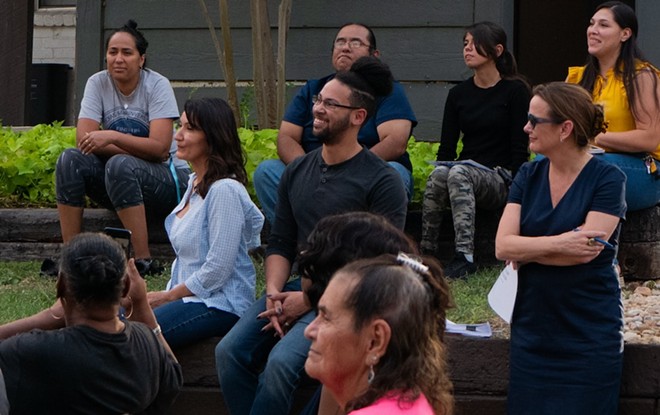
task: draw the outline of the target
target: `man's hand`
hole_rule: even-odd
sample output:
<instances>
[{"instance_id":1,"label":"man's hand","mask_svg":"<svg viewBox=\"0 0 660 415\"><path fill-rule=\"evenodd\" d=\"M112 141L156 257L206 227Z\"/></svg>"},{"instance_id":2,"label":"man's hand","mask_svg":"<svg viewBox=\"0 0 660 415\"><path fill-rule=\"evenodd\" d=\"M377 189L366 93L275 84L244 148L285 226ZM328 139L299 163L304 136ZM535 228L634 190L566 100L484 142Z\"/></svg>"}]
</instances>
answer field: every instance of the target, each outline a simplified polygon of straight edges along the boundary
<instances>
[{"instance_id":1,"label":"man's hand","mask_svg":"<svg viewBox=\"0 0 660 415\"><path fill-rule=\"evenodd\" d=\"M303 293L299 291L274 293L267 296L267 310L260 314L257 318L266 318L270 319L270 323L261 330L266 331L274 328L278 336L283 337L292 325L303 315L311 309L305 302Z\"/></svg>"}]
</instances>

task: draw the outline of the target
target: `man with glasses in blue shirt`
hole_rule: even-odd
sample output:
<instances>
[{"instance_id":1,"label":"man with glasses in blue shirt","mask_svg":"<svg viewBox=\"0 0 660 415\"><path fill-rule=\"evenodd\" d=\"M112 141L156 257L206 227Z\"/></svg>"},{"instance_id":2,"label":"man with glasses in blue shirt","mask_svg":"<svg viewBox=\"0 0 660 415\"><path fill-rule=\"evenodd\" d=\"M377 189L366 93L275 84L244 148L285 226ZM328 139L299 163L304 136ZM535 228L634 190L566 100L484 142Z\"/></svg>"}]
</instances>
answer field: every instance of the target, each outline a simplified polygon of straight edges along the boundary
<instances>
[{"instance_id":1,"label":"man with glasses in blue shirt","mask_svg":"<svg viewBox=\"0 0 660 415\"><path fill-rule=\"evenodd\" d=\"M257 167L253 178L255 190L267 220L273 226L277 197L277 187L285 167L295 159L321 146L321 141L312 134L313 124L312 105L313 99L328 81L334 78L334 73L323 78L308 81L289 104L280 127L277 140L278 159L264 161ZM392 93L377 100L375 113L361 128L358 135L358 142L389 163L401 175L408 199L411 199L413 190L412 167L406 148L413 129L417 122L404 90L400 84L395 81ZM348 70L355 61L361 57L369 55L379 57L380 53L376 46L376 39L372 30L364 24L349 23L340 28L333 43L332 52L332 63L335 71Z\"/></svg>"}]
</instances>

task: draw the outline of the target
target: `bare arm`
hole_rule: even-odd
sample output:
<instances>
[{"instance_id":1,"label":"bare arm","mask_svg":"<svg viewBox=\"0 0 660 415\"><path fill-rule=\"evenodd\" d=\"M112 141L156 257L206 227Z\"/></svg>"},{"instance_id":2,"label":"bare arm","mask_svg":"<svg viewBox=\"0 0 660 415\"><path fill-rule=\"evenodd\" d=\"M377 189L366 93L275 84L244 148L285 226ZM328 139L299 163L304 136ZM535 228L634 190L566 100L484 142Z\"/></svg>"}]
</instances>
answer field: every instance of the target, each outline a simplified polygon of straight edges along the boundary
<instances>
[{"instance_id":1,"label":"bare arm","mask_svg":"<svg viewBox=\"0 0 660 415\"><path fill-rule=\"evenodd\" d=\"M660 82L656 82L655 89L653 81L658 75L648 70L639 73L636 78L639 87L636 99L636 107L640 109L637 114L633 114L635 117L636 129L623 132L608 132L599 134L596 138L596 144L620 152L651 152L656 150L660 145L660 119L656 102L657 98L660 94Z\"/></svg>"},{"instance_id":2,"label":"bare arm","mask_svg":"<svg viewBox=\"0 0 660 415\"><path fill-rule=\"evenodd\" d=\"M277 151L280 158L285 165L287 165L297 158L305 154L305 153L301 144L303 129L303 127L297 125L286 121L282 121L277 138Z\"/></svg>"},{"instance_id":3,"label":"bare arm","mask_svg":"<svg viewBox=\"0 0 660 415\"><path fill-rule=\"evenodd\" d=\"M130 282L129 294L133 308L130 314L130 320L143 323L153 330L160 327L152 310L147 299L147 292L145 279L141 278L135 266L134 259L130 259L127 265L127 272ZM177 360L169 345L161 333L157 333L158 340L175 361Z\"/></svg>"},{"instance_id":4,"label":"bare arm","mask_svg":"<svg viewBox=\"0 0 660 415\"><path fill-rule=\"evenodd\" d=\"M411 121L404 119L395 119L380 124L377 128L380 141L369 149L384 160L389 161L395 160L405 153L410 136L412 125Z\"/></svg>"},{"instance_id":5,"label":"bare arm","mask_svg":"<svg viewBox=\"0 0 660 415\"><path fill-rule=\"evenodd\" d=\"M579 231L569 231L558 235L537 237L526 237L520 235L520 216L521 208L519 204L510 203L506 206L500 222L496 238L496 255L499 260L513 261L521 263L536 262L547 265L567 266L591 262L602 250L604 245L598 244L591 245L587 243L589 238L597 237L605 239L609 238L619 222L619 217L594 211L588 213L584 224Z\"/></svg>"},{"instance_id":6,"label":"bare arm","mask_svg":"<svg viewBox=\"0 0 660 415\"><path fill-rule=\"evenodd\" d=\"M117 154L130 154L145 160L157 162L164 161L168 156L173 133L173 120L168 118L158 119L150 121L149 138L137 137L112 130L99 130L99 123L93 120L83 118L78 121L76 135L77 146L83 153L110 156Z\"/></svg>"},{"instance_id":7,"label":"bare arm","mask_svg":"<svg viewBox=\"0 0 660 415\"><path fill-rule=\"evenodd\" d=\"M65 321L63 317L64 313L60 301L58 300L50 308L28 317L17 320L0 326L0 339L5 339L17 334L27 332L33 329L52 330L61 328L65 326Z\"/></svg>"},{"instance_id":8,"label":"bare arm","mask_svg":"<svg viewBox=\"0 0 660 415\"><path fill-rule=\"evenodd\" d=\"M167 290L148 292L147 295L148 302L151 307L154 308L159 306L179 299L185 297L194 295L188 288L184 283L180 283L171 290Z\"/></svg>"}]
</instances>

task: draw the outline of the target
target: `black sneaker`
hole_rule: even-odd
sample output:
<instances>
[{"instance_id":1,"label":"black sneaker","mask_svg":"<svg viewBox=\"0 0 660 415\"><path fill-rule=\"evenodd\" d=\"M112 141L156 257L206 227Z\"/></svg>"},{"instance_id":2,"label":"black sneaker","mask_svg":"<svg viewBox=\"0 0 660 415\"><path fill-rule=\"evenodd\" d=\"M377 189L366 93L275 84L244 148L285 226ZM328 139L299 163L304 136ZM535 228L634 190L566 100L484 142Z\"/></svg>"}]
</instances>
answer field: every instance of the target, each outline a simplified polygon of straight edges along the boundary
<instances>
[{"instance_id":1,"label":"black sneaker","mask_svg":"<svg viewBox=\"0 0 660 415\"><path fill-rule=\"evenodd\" d=\"M135 265L139 273L143 277L149 275L153 275L160 274L164 271L164 267L157 262L157 261L150 258L144 259L135 259Z\"/></svg>"},{"instance_id":2,"label":"black sneaker","mask_svg":"<svg viewBox=\"0 0 660 415\"><path fill-rule=\"evenodd\" d=\"M444 272L445 277L449 279L464 279L469 275L474 273L478 268L476 264L467 260L464 255L460 253L456 253L453 260L445 267Z\"/></svg>"},{"instance_id":3,"label":"black sneaker","mask_svg":"<svg viewBox=\"0 0 660 415\"><path fill-rule=\"evenodd\" d=\"M59 265L56 259L46 258L41 265L40 271L40 275L47 277L57 277L59 272Z\"/></svg>"}]
</instances>

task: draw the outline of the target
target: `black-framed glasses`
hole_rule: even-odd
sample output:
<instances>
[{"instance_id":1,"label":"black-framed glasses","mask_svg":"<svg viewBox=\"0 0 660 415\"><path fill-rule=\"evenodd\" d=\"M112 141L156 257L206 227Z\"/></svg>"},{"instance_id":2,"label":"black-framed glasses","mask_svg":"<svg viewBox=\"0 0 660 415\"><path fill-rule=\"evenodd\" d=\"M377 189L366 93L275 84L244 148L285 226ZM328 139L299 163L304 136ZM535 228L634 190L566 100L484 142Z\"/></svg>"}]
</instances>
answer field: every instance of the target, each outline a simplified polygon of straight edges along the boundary
<instances>
[{"instance_id":1,"label":"black-framed glasses","mask_svg":"<svg viewBox=\"0 0 660 415\"><path fill-rule=\"evenodd\" d=\"M528 113L527 118L533 129L534 128L535 128L537 124L549 123L558 124L561 122L553 119L552 119L537 117L534 115L530 113Z\"/></svg>"},{"instance_id":2,"label":"black-framed glasses","mask_svg":"<svg viewBox=\"0 0 660 415\"><path fill-rule=\"evenodd\" d=\"M361 107L352 106L340 104L333 100L328 99L324 99L319 95L315 95L311 98L314 105L323 105L326 109L333 110L337 108L354 109L360 109Z\"/></svg>"},{"instance_id":3,"label":"black-framed glasses","mask_svg":"<svg viewBox=\"0 0 660 415\"><path fill-rule=\"evenodd\" d=\"M341 48L345 47L347 45L352 49L356 49L362 47L367 47L371 46L367 44L358 39L346 40L348 39L339 38L341 39L336 39L334 43L334 47L338 49Z\"/></svg>"}]
</instances>

